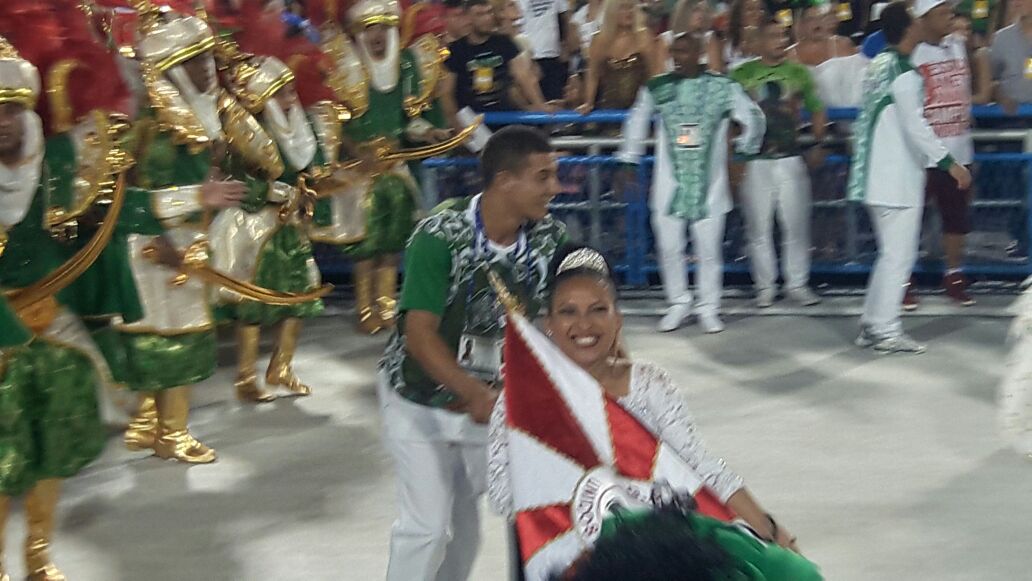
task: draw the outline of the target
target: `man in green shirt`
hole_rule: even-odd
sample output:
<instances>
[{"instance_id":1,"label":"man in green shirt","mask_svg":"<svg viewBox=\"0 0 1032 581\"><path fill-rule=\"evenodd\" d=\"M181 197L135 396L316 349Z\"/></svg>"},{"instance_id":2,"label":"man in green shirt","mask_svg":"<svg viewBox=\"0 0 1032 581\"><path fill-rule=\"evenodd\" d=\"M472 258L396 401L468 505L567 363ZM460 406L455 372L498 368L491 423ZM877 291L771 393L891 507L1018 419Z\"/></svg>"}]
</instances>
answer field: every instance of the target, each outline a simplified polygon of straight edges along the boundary
<instances>
[{"instance_id":1,"label":"man in green shirt","mask_svg":"<svg viewBox=\"0 0 1032 581\"><path fill-rule=\"evenodd\" d=\"M809 306L819 303L821 299L809 289L810 253L811 188L807 165L804 161L798 137L804 108L812 117L814 134L819 146L824 137L826 118L823 105L817 95L814 82L807 68L786 58L787 34L783 26L773 19L762 27L761 56L738 67L731 74L760 106L768 120L761 152L748 161L743 187L742 201L747 224L752 274L757 293L757 307L764 308L772 306L777 296L777 263L773 235L775 212L781 225L783 273L786 296L798 304Z\"/></svg>"},{"instance_id":2,"label":"man in green shirt","mask_svg":"<svg viewBox=\"0 0 1032 581\"><path fill-rule=\"evenodd\" d=\"M381 363L378 390L384 422L386 444L393 457L397 474L399 516L393 527L387 580L398 581L441 579L460 581L468 577L479 545L478 499L486 487L486 425L500 388L505 311L490 281L489 273L498 277L531 315L536 314L547 284L546 273L557 248L565 241L565 227L549 215L548 205L559 190L555 154L545 135L532 129L512 125L493 135L480 157L486 190L473 198L452 200L441 205L432 216L421 222L407 245L399 322Z\"/></svg>"}]
</instances>

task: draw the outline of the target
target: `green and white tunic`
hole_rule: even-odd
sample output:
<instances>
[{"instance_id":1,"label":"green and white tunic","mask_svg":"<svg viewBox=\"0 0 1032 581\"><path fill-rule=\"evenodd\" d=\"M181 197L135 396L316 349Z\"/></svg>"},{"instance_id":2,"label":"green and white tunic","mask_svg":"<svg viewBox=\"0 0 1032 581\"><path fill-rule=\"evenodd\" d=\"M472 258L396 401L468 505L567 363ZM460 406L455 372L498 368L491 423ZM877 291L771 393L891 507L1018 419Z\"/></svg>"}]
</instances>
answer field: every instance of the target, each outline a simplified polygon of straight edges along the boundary
<instances>
[{"instance_id":1,"label":"green and white tunic","mask_svg":"<svg viewBox=\"0 0 1032 581\"><path fill-rule=\"evenodd\" d=\"M654 111L659 114L653 196L664 199L654 192L667 188L676 189L666 210L669 215L684 219L694 220L728 212L732 207L727 169L727 138L731 119L743 127L743 133L734 141L738 152L751 155L759 152L765 129L765 119L762 111L747 95L739 84L726 77L705 72L697 77L684 77L668 73L655 77L641 91L624 128L624 142L617 158L628 163L636 163L644 153L643 142Z\"/></svg>"},{"instance_id":2,"label":"green and white tunic","mask_svg":"<svg viewBox=\"0 0 1032 581\"><path fill-rule=\"evenodd\" d=\"M869 205L896 208L911 208L924 206L925 167L934 166L947 170L955 161L929 125L924 115L924 85L922 77L912 66L907 56L891 47L877 56L868 67L863 86L864 98L860 114L854 126L854 148L848 187L848 200L864 202Z\"/></svg>"},{"instance_id":3,"label":"green and white tunic","mask_svg":"<svg viewBox=\"0 0 1032 581\"><path fill-rule=\"evenodd\" d=\"M556 251L566 241L565 226L550 216L538 222L526 225L519 241L511 247L502 248L477 236L476 215L480 195L468 199L451 200L438 207L434 214L419 224L406 249L404 282L400 302L401 319L390 339L380 368L388 377L391 388L403 397L418 404L438 408L454 403L454 395L429 377L416 361L407 354L404 335L406 312L413 310L427 311L442 317L439 331L446 344L458 355L461 336L471 333L501 342L504 337L505 312L486 275L489 270L497 273L532 315L538 311L544 298L549 266Z\"/></svg>"}]
</instances>

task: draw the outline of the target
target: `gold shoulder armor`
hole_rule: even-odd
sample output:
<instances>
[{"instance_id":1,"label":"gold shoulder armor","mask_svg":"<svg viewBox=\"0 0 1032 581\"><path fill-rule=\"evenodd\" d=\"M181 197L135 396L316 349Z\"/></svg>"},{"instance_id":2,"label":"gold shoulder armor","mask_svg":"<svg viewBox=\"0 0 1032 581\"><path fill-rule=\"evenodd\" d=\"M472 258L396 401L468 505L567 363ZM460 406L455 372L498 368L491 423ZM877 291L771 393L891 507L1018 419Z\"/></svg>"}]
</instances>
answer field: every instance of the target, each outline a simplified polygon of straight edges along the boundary
<instances>
[{"instance_id":1,"label":"gold shoulder armor","mask_svg":"<svg viewBox=\"0 0 1032 581\"><path fill-rule=\"evenodd\" d=\"M152 65L142 61L140 68L145 87L160 131L172 133L174 143L187 146L195 153L210 145L210 140L197 116L187 104L178 90L172 83L160 75Z\"/></svg>"},{"instance_id":2,"label":"gold shoulder armor","mask_svg":"<svg viewBox=\"0 0 1032 581\"><path fill-rule=\"evenodd\" d=\"M352 114L343 105L329 101L320 101L312 106L311 110L313 121L313 128L317 138L323 150L324 155L327 165L339 160L342 137L343 124L350 120Z\"/></svg>"},{"instance_id":3,"label":"gold shoulder armor","mask_svg":"<svg viewBox=\"0 0 1032 581\"><path fill-rule=\"evenodd\" d=\"M437 87L442 77L443 64L447 57L447 50L432 34L425 34L416 40L408 47L415 59L420 77L419 90L417 95L406 95L404 99L404 105L407 115L411 118L419 115L430 107Z\"/></svg>"},{"instance_id":4,"label":"gold shoulder armor","mask_svg":"<svg viewBox=\"0 0 1032 581\"><path fill-rule=\"evenodd\" d=\"M332 60L332 67L327 76L326 83L334 93L337 100L343 104L350 110L352 118L358 118L365 114L369 106L369 75L350 40L342 31L336 29L328 33L322 45L322 51Z\"/></svg>"},{"instance_id":5,"label":"gold shoulder armor","mask_svg":"<svg viewBox=\"0 0 1032 581\"><path fill-rule=\"evenodd\" d=\"M220 96L219 107L224 131L231 150L242 158L249 171L255 171L255 177L272 180L279 178L284 173L284 165L275 142L261 126L252 114L227 92L223 91Z\"/></svg>"}]
</instances>

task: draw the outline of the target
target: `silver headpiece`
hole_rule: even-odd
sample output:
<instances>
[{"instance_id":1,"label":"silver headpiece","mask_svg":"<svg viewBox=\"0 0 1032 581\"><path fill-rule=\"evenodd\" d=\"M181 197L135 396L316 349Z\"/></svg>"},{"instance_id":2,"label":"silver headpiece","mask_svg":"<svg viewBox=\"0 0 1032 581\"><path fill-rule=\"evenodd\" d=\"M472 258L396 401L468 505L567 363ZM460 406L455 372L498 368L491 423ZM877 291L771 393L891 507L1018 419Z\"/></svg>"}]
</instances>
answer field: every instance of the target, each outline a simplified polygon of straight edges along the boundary
<instances>
[{"instance_id":1,"label":"silver headpiece","mask_svg":"<svg viewBox=\"0 0 1032 581\"><path fill-rule=\"evenodd\" d=\"M610 275L609 269L603 256L597 251L591 248L580 248L567 255L561 262L555 273L557 276L564 272L580 268L585 268L596 272L608 278Z\"/></svg>"}]
</instances>

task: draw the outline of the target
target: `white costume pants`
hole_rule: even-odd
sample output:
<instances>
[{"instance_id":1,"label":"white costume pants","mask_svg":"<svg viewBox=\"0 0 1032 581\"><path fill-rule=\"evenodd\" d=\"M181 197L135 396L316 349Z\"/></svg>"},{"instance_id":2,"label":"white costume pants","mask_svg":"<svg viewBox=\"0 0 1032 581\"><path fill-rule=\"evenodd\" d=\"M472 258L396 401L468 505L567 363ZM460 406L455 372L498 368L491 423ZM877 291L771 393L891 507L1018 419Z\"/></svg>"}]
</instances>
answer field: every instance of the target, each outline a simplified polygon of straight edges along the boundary
<instances>
[{"instance_id":1,"label":"white costume pants","mask_svg":"<svg viewBox=\"0 0 1032 581\"><path fill-rule=\"evenodd\" d=\"M878 256L868 284L861 324L868 326L870 332L877 336L896 336L902 333L902 324L900 316L903 297L918 253L921 220L923 212L922 207L902 208L879 206L867 206L878 243Z\"/></svg>"},{"instance_id":2,"label":"white costume pants","mask_svg":"<svg viewBox=\"0 0 1032 581\"><path fill-rule=\"evenodd\" d=\"M686 220L671 216L667 212L674 192L674 188L654 188L651 204L651 221L659 257L660 274L666 299L669 304L691 304L693 299L688 289L688 280L685 261L685 230L688 225ZM723 280L723 263L722 246L725 228L726 214L722 212L712 212L707 218L692 222L690 226L694 252L698 260L696 267L696 279L697 295L695 310L701 314L719 314Z\"/></svg>"},{"instance_id":3,"label":"white costume pants","mask_svg":"<svg viewBox=\"0 0 1032 581\"><path fill-rule=\"evenodd\" d=\"M397 487L398 518L392 526L387 581L462 581L468 578L480 545L479 499L486 489L486 427L473 425L467 416L416 404L404 399L391 389L383 373L378 376L378 391L384 428L385 444L394 459Z\"/></svg>"},{"instance_id":4,"label":"white costume pants","mask_svg":"<svg viewBox=\"0 0 1032 581\"><path fill-rule=\"evenodd\" d=\"M810 232L812 197L809 172L801 156L779 159L761 159L748 162L743 185L743 206L747 227L752 277L757 290L766 290L775 288L778 273L776 252L773 239L775 214L781 227L782 243L782 268L786 289L806 287L809 283L811 242Z\"/></svg>"}]
</instances>

